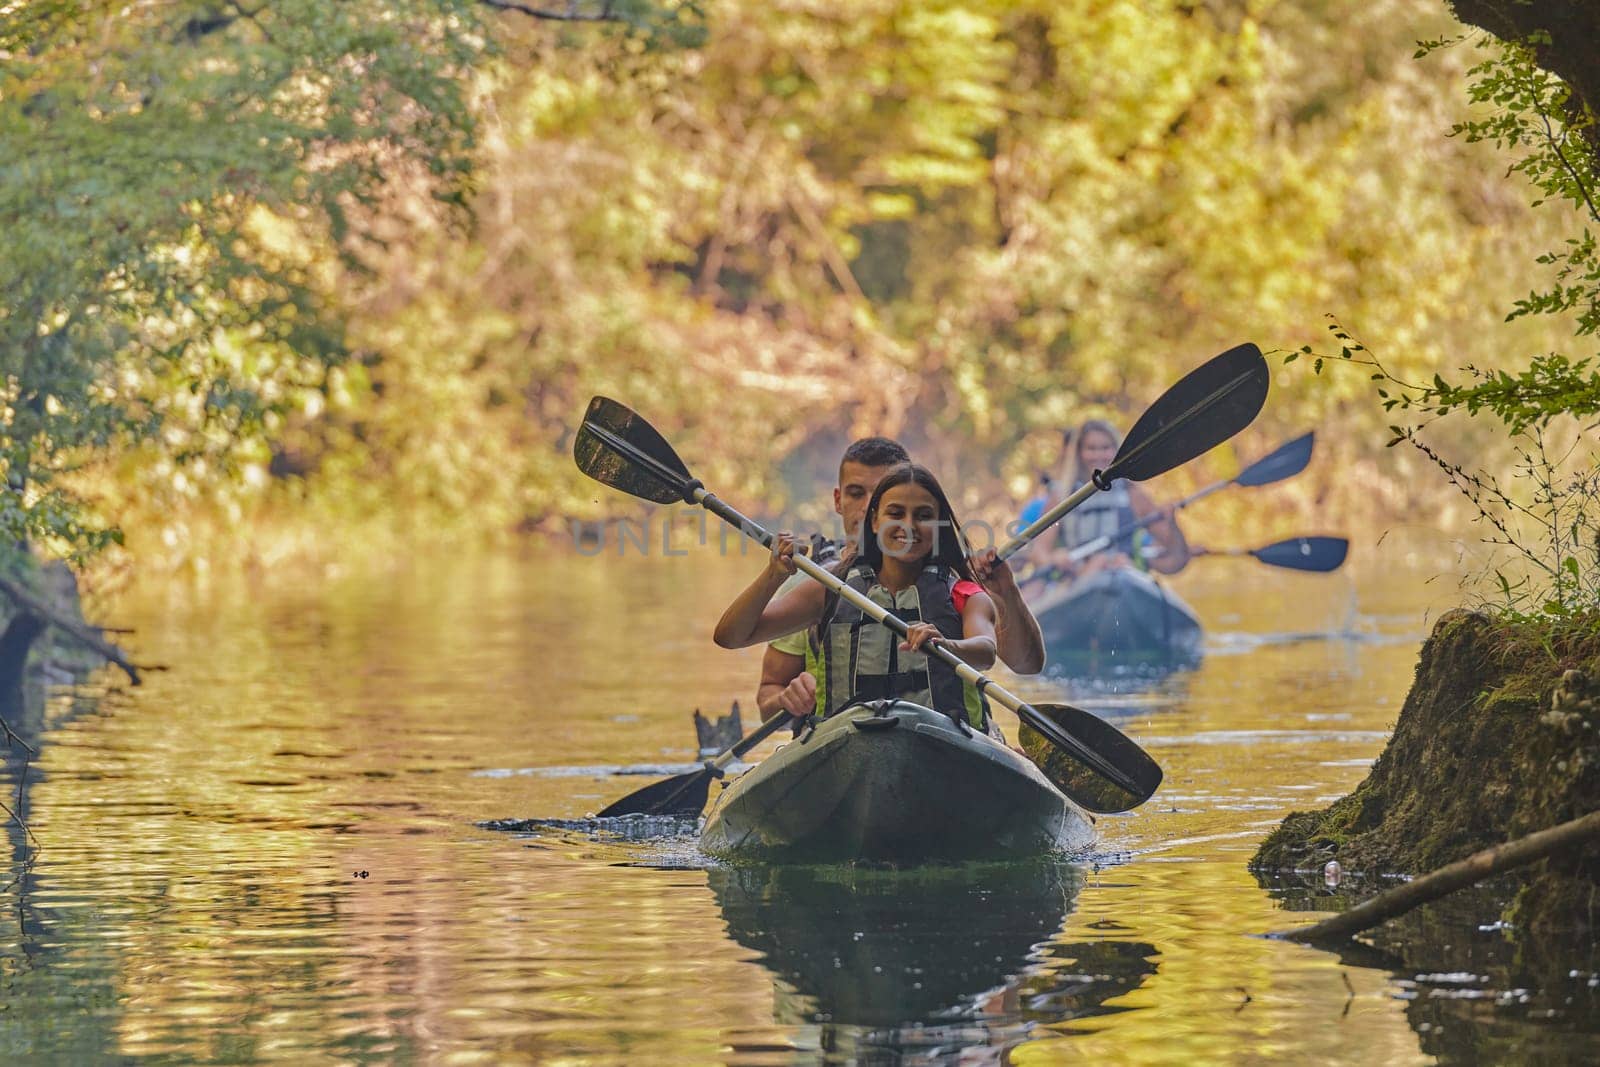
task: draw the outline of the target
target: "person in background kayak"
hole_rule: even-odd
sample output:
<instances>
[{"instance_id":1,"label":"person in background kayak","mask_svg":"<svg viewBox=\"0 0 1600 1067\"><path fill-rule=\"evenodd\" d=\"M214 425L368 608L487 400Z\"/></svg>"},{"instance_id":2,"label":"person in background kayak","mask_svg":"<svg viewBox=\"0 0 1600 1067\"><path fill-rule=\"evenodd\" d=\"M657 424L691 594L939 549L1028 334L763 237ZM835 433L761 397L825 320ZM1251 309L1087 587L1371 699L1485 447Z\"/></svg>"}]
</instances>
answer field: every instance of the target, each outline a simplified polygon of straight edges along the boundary
<instances>
[{"instance_id":1,"label":"person in background kayak","mask_svg":"<svg viewBox=\"0 0 1600 1067\"><path fill-rule=\"evenodd\" d=\"M1192 554L1170 508L1158 508L1145 490L1137 484L1118 479L1109 490L1095 493L1060 521L1056 546L1045 560L1046 566L1062 573L1069 580L1112 567L1135 566L1167 574L1176 573L1184 567ZM1089 481L1095 471L1110 467L1121 445L1121 435L1106 420L1088 419L1064 436L1064 457L1061 474L1052 485L1051 506ZM1102 538L1116 535L1136 522L1152 516L1160 516L1142 531L1123 533L1102 550L1082 560L1073 559L1073 551Z\"/></svg>"},{"instance_id":2,"label":"person in background kayak","mask_svg":"<svg viewBox=\"0 0 1600 1067\"><path fill-rule=\"evenodd\" d=\"M834 510L840 517L845 538L843 543L812 541L813 558L825 565L847 567L854 557L868 503L879 482L893 466L910 462L909 453L896 441L882 437L869 437L852 442L841 459L837 485L833 492ZM990 548L968 561L978 582L990 596L997 610L996 628L999 658L1018 675L1038 674L1046 664L1041 628L1023 599L1012 569ZM803 628L769 643L764 651L756 703L763 721L784 711L798 718L825 710L817 704L819 660ZM807 576L796 573L780 588L774 599L806 584L816 584Z\"/></svg>"},{"instance_id":3,"label":"person in background kayak","mask_svg":"<svg viewBox=\"0 0 1600 1067\"><path fill-rule=\"evenodd\" d=\"M817 713L822 718L861 700L903 699L964 717L974 729L990 730L988 708L980 693L940 660L924 653L928 641L937 641L977 669L987 670L996 660L995 607L990 597L976 581L963 553L959 526L942 488L928 469L909 463L892 468L879 483L867 508L858 558L848 565L845 582L902 618L912 619L905 641L815 581L775 596L795 570L793 535L779 534L764 572L732 603L719 621L713 638L721 648L740 648L805 628L819 657Z\"/></svg>"}]
</instances>

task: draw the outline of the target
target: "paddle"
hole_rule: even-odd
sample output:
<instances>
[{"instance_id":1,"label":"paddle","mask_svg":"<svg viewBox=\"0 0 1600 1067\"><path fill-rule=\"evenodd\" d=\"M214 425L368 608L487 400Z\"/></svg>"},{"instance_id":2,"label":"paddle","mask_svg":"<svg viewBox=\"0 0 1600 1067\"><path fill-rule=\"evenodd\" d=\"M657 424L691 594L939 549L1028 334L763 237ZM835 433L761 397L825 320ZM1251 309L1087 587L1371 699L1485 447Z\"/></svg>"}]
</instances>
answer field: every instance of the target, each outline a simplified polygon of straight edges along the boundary
<instances>
[{"instance_id":1,"label":"paddle","mask_svg":"<svg viewBox=\"0 0 1600 1067\"><path fill-rule=\"evenodd\" d=\"M1252 421L1265 402L1270 374L1260 350L1249 342L1226 351L1192 371L1158 398L1130 430L1108 468L1094 471L1091 480L1045 512L998 552L999 560L1008 560L1054 523L1100 490L1108 490L1115 480L1143 481L1182 465L1235 435Z\"/></svg>"},{"instance_id":2,"label":"paddle","mask_svg":"<svg viewBox=\"0 0 1600 1067\"><path fill-rule=\"evenodd\" d=\"M1069 770L1057 766L1052 779L1066 795L1087 810L1104 813L1125 811L1147 800L1161 783L1162 771L1152 758L1115 728L1076 708L1047 705L1048 713L1020 700L938 643L928 652L948 664L962 679L981 688L995 702L1010 709L1076 766ZM633 411L612 400L597 396L592 400L573 447L578 468L598 481L647 500L664 503L680 500L699 505L770 549L774 536L712 494L688 470L658 432ZM906 623L805 556L796 555L795 566L903 638L909 633Z\"/></svg>"},{"instance_id":3,"label":"paddle","mask_svg":"<svg viewBox=\"0 0 1600 1067\"><path fill-rule=\"evenodd\" d=\"M623 797L598 813L603 818L638 814L687 818L697 816L704 809L711 781L722 777L726 766L753 749L779 729L792 722L792 716L784 713L774 715L741 740L695 771L674 776L647 786Z\"/></svg>"},{"instance_id":4,"label":"paddle","mask_svg":"<svg viewBox=\"0 0 1600 1067\"><path fill-rule=\"evenodd\" d=\"M1251 556L1263 563L1273 566L1310 572L1330 572L1341 566L1347 557L1349 542L1345 538L1326 536L1293 537L1256 549L1209 549L1201 547L1191 548L1191 555L1196 557L1211 556Z\"/></svg>"},{"instance_id":5,"label":"paddle","mask_svg":"<svg viewBox=\"0 0 1600 1067\"><path fill-rule=\"evenodd\" d=\"M1174 513L1215 492L1234 484L1246 487L1255 487L1274 483L1300 473L1309 463L1314 442L1314 430L1282 445L1271 453L1243 469L1234 477L1206 487L1171 505L1170 513ZM1067 558L1072 562L1077 563L1107 549L1133 533L1167 517L1169 512L1161 511L1142 518L1111 533L1094 539L1071 550Z\"/></svg>"}]
</instances>

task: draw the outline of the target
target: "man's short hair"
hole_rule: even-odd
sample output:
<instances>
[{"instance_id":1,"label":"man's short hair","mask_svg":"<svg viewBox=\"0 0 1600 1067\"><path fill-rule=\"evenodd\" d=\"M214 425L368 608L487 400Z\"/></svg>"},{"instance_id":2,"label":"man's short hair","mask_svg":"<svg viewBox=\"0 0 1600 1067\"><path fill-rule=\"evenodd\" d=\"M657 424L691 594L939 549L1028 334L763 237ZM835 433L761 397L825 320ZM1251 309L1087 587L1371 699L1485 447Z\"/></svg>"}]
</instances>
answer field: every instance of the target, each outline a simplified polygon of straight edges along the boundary
<instances>
[{"instance_id":1,"label":"man's short hair","mask_svg":"<svg viewBox=\"0 0 1600 1067\"><path fill-rule=\"evenodd\" d=\"M898 442L885 437L875 436L856 440L846 450L841 459L841 465L852 462L869 467L887 467L909 462L910 456L906 449Z\"/></svg>"}]
</instances>

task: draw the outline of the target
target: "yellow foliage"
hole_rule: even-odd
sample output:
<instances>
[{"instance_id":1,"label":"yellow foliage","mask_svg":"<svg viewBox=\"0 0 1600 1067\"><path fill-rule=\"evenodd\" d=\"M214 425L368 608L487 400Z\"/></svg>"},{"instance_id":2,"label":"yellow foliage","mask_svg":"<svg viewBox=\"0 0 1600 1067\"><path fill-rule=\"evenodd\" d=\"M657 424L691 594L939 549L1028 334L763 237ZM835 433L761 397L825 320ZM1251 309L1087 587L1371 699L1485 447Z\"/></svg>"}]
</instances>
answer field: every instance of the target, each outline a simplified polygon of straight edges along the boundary
<instances>
[{"instance_id":1,"label":"yellow foliage","mask_svg":"<svg viewBox=\"0 0 1600 1067\"><path fill-rule=\"evenodd\" d=\"M1453 25L1432 0L1334 0L1205 5L1169 0L767 2L730 0L707 4L704 42L683 48L600 31L520 26L499 66L480 72L482 136L474 228L459 234L416 211L412 228L370 256L371 277L343 282L361 361L322 391L326 406L284 428L282 446L315 462L290 504L431 515L495 534L633 507L584 481L568 458L573 430L591 393L612 394L648 416L709 485L746 505L776 508L820 496L821 485L781 483L779 464L793 454L833 456L851 434L892 433L985 496L1009 496L1056 457L1059 429L1089 413L1127 421L1200 360L1246 339L1282 351L1324 341L1329 313L1382 349L1396 374L1425 378L1439 368L1504 365L1557 342L1568 330L1558 321L1502 323L1512 299L1538 279L1534 257L1572 223L1551 209L1535 213L1495 152L1445 136L1465 108L1463 56L1411 57L1414 41ZM1308 512L1329 503L1403 510L1420 500L1417 459L1382 452L1384 418L1359 372L1313 378L1297 366L1276 370L1267 412L1232 448L1173 478L1171 489L1223 476L1305 428L1320 428L1320 459L1283 506Z\"/></svg>"}]
</instances>

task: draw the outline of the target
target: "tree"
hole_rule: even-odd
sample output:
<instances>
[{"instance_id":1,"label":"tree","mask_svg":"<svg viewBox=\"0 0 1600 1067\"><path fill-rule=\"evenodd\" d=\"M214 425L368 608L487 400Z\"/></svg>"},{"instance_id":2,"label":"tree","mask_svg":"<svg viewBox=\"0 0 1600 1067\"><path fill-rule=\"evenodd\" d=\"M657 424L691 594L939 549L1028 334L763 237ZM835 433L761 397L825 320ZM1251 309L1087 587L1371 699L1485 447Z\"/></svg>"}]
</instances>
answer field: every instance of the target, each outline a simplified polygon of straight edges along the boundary
<instances>
[{"instance_id":1,"label":"tree","mask_svg":"<svg viewBox=\"0 0 1600 1067\"><path fill-rule=\"evenodd\" d=\"M1516 619L1593 626L1600 611L1600 454L1583 440L1595 427L1580 425L1600 414L1600 376L1595 353L1579 359L1554 351L1535 354L1515 371L1467 365L1449 378L1436 373L1430 381L1407 380L1337 324L1338 358L1370 367L1384 409L1423 421L1391 425L1391 445L1407 441L1436 464L1473 505L1490 530L1485 542L1510 552L1522 574L1493 560L1486 567L1501 613ZM1476 112L1451 131L1469 142L1489 142L1511 155L1510 171L1524 176L1536 191L1535 207L1551 201L1571 208L1577 231L1537 261L1554 269L1554 281L1516 301L1506 321L1549 315L1572 319L1580 343L1600 335L1600 143L1594 105L1600 98L1600 82L1590 58L1600 17L1591 6L1548 2L1486 3L1458 0L1457 11L1498 37L1474 42L1487 56L1471 69L1470 97ZM1424 428L1454 412L1491 414L1513 446L1515 478L1507 479L1451 461L1421 435ZM1580 424L1571 446L1549 432L1553 423ZM1419 56L1468 39L1425 41ZM1289 360L1315 350L1306 345Z\"/></svg>"},{"instance_id":2,"label":"tree","mask_svg":"<svg viewBox=\"0 0 1600 1067\"><path fill-rule=\"evenodd\" d=\"M158 441L174 462L221 463L256 439L263 417L323 388L326 371L345 357L341 324L328 289L328 254L357 265L395 177L419 184L445 205L459 205L466 191L473 125L462 74L487 45L470 0L281 0L272 4L225 0L129 5L49 0L0 8L0 229L7 235L0 270L0 457L10 489L0 506L0 531L8 543L40 538L78 556L118 538L116 527L73 492L65 477L122 444Z\"/></svg>"},{"instance_id":3,"label":"tree","mask_svg":"<svg viewBox=\"0 0 1600 1067\"><path fill-rule=\"evenodd\" d=\"M1587 0L1450 0L1450 5L1460 21L1480 28L1507 43L1529 42L1539 66L1561 78L1574 91L1575 112L1600 113L1600 66L1594 62L1595 42L1600 39L1600 8ZM1592 125L1586 133L1592 144L1600 148Z\"/></svg>"}]
</instances>

